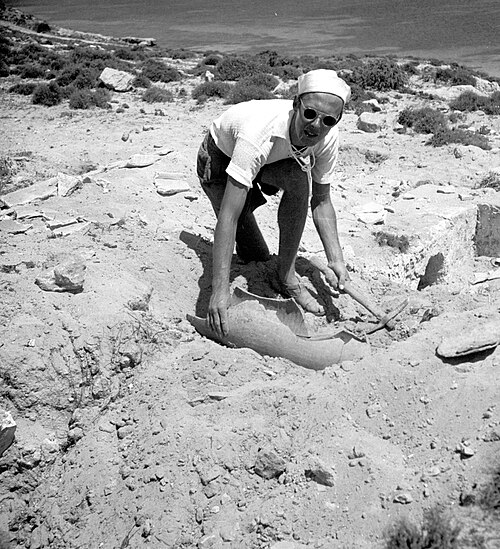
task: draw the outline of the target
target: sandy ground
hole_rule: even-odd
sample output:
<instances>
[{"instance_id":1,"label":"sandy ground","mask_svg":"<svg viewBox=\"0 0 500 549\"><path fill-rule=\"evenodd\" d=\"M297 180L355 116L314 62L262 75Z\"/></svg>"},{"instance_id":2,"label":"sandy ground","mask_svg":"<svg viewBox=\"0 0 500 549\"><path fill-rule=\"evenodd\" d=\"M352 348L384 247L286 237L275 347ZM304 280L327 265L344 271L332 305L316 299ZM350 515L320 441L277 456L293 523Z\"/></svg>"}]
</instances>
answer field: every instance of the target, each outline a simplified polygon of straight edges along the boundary
<instances>
[{"instance_id":1,"label":"sandy ground","mask_svg":"<svg viewBox=\"0 0 500 549\"><path fill-rule=\"evenodd\" d=\"M21 233L4 223L0 235L0 366L2 380L0 402L17 422L16 441L0 460L0 525L3 547L103 548L176 547L252 548L382 548L385 529L403 515L418 523L424 511L442 503L456 522L464 526L463 548L474 531L484 537L487 548L500 547L497 524L477 507L460 507L461 499L487 480L499 454L500 351L494 349L454 359L440 359L435 350L445 337L461 341L488 322L500 323L497 279L471 284L474 274L493 270L488 257L469 258L462 248L438 281L419 291L414 241L405 253L379 245L373 234L387 227L360 222L355 207L374 200L396 215L406 207L406 232L418 240L427 210L436 211L436 186L475 200L494 201L496 193L473 190L485 175L500 164L499 118L468 114L467 126L489 128L493 151L461 146L427 147L426 136L396 133L393 123L402 107L430 103L415 96L385 93L379 132L369 133L357 130L357 116L349 111L342 120L338 183L331 189L352 278L386 311L407 297L410 301L393 332L381 330L370 336L366 357L312 372L283 359L261 356L249 349L228 349L198 335L186 319L186 314L204 315L210 288L210 266L214 219L209 203L198 187L194 166L197 148L212 119L227 107L216 99L200 106L187 97L156 107L141 102L139 92L113 93L112 110L70 111L66 105L48 108L31 105L29 99L5 92L12 80L0 81L1 151L15 160L17 182L40 183L61 173L75 176L91 170L75 192L0 210L1 223L17 218ZM309 218L300 253L300 273L325 301L328 316L321 319L305 315L312 331L349 327L361 331L374 324L375 318L346 295L330 297L306 260L322 250ZM86 265L82 293L44 291L35 282L47 269L71 255ZM269 283L274 263L241 265L234 256L232 283L262 295L275 296ZM191 190L160 197L154 185L155 173L182 173ZM265 236L276 253L276 198L258 211ZM155 164L142 168L111 167L137 154L157 154ZM426 186L424 206L407 195ZM201 80L193 79L171 87L190 89ZM448 248L447 226L436 226Z\"/></svg>"}]
</instances>

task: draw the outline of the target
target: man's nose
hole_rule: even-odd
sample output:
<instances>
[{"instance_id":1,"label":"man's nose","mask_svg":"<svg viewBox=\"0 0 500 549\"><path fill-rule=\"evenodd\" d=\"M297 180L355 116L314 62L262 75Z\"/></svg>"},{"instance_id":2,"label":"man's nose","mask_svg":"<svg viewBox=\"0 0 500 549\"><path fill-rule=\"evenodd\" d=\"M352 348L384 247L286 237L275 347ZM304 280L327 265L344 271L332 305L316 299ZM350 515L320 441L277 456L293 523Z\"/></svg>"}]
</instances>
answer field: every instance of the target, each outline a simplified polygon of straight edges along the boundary
<instances>
[{"instance_id":1,"label":"man's nose","mask_svg":"<svg viewBox=\"0 0 500 549\"><path fill-rule=\"evenodd\" d=\"M321 118L320 116L316 116L311 122L311 126L319 130L321 127Z\"/></svg>"}]
</instances>

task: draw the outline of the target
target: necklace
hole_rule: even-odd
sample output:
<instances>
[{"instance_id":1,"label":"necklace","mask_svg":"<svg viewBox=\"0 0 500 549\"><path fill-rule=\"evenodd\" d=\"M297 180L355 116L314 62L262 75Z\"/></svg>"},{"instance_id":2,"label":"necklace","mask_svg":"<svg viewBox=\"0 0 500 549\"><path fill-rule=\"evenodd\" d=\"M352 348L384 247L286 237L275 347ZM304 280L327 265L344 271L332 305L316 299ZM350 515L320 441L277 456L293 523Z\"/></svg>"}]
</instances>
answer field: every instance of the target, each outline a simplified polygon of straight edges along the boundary
<instances>
[{"instance_id":1,"label":"necklace","mask_svg":"<svg viewBox=\"0 0 500 549\"><path fill-rule=\"evenodd\" d=\"M301 155L307 147L298 148L291 144L291 138L289 142L290 148L289 146L291 155L300 167L303 172L306 172L308 180L309 187L311 191L312 185L312 177L311 173L313 168L315 164L315 158L313 150L310 154L305 157Z\"/></svg>"}]
</instances>

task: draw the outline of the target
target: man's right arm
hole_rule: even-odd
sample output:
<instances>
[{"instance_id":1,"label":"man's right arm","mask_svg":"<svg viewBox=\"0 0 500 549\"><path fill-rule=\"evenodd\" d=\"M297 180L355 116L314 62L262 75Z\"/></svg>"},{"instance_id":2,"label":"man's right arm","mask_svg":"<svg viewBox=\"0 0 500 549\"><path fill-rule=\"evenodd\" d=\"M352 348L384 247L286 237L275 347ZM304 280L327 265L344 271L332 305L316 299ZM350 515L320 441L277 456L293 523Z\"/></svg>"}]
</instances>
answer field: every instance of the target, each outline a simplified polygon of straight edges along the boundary
<instances>
[{"instance_id":1,"label":"man's right arm","mask_svg":"<svg viewBox=\"0 0 500 549\"><path fill-rule=\"evenodd\" d=\"M229 176L222 202L214 235L213 258L212 293L209 304L208 315L209 327L220 337L227 335L228 331L227 311L230 296L229 289L229 281L231 261L235 242L237 223L244 206L249 189Z\"/></svg>"}]
</instances>

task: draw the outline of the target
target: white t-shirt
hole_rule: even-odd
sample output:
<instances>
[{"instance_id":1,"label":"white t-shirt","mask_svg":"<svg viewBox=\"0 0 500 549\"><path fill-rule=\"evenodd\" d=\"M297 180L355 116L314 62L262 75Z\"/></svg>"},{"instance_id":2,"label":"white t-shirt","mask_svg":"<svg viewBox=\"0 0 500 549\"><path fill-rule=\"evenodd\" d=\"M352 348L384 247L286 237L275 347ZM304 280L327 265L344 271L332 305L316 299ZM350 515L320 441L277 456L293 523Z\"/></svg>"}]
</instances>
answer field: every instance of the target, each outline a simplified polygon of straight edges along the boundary
<instances>
[{"instance_id":1,"label":"white t-shirt","mask_svg":"<svg viewBox=\"0 0 500 549\"><path fill-rule=\"evenodd\" d=\"M250 187L257 174L264 165L288 158L292 158L289 129L293 114L293 100L273 99L269 100L254 100L233 105L212 123L210 132L219 149L232 160L226 171L228 175L243 185ZM335 125L319 143L302 151L303 158L314 154L315 161L311 173L313 181L320 184L331 184L334 180L333 174L338 155L339 134Z\"/></svg>"}]
</instances>

